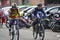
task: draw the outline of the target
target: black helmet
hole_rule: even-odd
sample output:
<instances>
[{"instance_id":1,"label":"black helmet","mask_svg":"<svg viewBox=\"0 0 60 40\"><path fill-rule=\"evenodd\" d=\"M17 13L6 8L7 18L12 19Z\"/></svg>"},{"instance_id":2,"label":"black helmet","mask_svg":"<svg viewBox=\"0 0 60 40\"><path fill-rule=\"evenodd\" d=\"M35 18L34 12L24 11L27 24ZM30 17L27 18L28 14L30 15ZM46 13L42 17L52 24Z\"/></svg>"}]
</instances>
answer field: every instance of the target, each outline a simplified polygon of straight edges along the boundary
<instances>
[{"instance_id":1,"label":"black helmet","mask_svg":"<svg viewBox=\"0 0 60 40\"><path fill-rule=\"evenodd\" d=\"M16 6L12 6L12 8L16 8Z\"/></svg>"},{"instance_id":2,"label":"black helmet","mask_svg":"<svg viewBox=\"0 0 60 40\"><path fill-rule=\"evenodd\" d=\"M15 3L12 5L12 8L18 8L16 6L18 5Z\"/></svg>"},{"instance_id":3,"label":"black helmet","mask_svg":"<svg viewBox=\"0 0 60 40\"><path fill-rule=\"evenodd\" d=\"M42 3L40 2L36 5L38 6L42 6Z\"/></svg>"},{"instance_id":4,"label":"black helmet","mask_svg":"<svg viewBox=\"0 0 60 40\"><path fill-rule=\"evenodd\" d=\"M17 6L16 2L15 4L14 2L14 6Z\"/></svg>"}]
</instances>

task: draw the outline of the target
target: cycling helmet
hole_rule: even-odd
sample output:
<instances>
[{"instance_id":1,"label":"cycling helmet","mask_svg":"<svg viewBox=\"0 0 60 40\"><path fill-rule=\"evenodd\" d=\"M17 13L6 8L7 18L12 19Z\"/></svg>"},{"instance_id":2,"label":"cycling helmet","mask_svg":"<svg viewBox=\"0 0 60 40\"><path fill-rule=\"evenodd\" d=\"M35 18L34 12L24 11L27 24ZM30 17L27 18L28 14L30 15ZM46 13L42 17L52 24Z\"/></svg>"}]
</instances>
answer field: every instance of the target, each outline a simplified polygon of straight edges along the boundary
<instances>
[{"instance_id":1,"label":"cycling helmet","mask_svg":"<svg viewBox=\"0 0 60 40\"><path fill-rule=\"evenodd\" d=\"M15 3L13 4L11 5L13 6L17 6L17 4Z\"/></svg>"},{"instance_id":2,"label":"cycling helmet","mask_svg":"<svg viewBox=\"0 0 60 40\"><path fill-rule=\"evenodd\" d=\"M12 5L12 8L18 8L16 6L18 5L15 3Z\"/></svg>"},{"instance_id":3,"label":"cycling helmet","mask_svg":"<svg viewBox=\"0 0 60 40\"><path fill-rule=\"evenodd\" d=\"M14 6L17 6L16 2L15 4L14 2Z\"/></svg>"},{"instance_id":4,"label":"cycling helmet","mask_svg":"<svg viewBox=\"0 0 60 40\"><path fill-rule=\"evenodd\" d=\"M42 6L42 3L40 2L36 5L38 6Z\"/></svg>"}]
</instances>

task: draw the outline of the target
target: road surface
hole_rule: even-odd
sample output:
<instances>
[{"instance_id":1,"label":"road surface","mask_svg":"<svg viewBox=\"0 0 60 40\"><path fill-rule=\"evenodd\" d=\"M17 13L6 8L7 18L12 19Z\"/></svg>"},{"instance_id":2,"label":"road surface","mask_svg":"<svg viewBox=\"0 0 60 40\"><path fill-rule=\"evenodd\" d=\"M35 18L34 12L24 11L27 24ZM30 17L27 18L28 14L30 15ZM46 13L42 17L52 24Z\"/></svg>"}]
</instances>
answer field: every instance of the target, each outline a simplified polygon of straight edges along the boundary
<instances>
[{"instance_id":1,"label":"road surface","mask_svg":"<svg viewBox=\"0 0 60 40\"><path fill-rule=\"evenodd\" d=\"M28 29L24 28L19 30L20 34L19 37L20 35L20 40L34 40L33 37L32 32L32 28ZM45 32L45 39L43 40L60 40L60 33L54 32L50 31L52 30L46 29ZM9 40L9 32L7 28L5 28L4 24L2 29L1 27L0 29L0 40ZM37 40L39 40L38 38Z\"/></svg>"}]
</instances>

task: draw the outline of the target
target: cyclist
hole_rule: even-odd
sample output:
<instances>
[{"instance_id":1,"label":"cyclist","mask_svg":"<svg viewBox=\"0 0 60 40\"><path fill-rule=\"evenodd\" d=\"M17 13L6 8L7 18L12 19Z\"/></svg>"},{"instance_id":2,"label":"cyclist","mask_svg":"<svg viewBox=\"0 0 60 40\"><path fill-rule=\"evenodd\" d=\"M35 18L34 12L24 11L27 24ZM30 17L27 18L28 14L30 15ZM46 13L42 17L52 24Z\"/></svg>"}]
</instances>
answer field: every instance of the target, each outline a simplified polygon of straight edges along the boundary
<instances>
[{"instance_id":1,"label":"cyclist","mask_svg":"<svg viewBox=\"0 0 60 40\"><path fill-rule=\"evenodd\" d=\"M35 7L32 13L32 18L37 16L37 15L40 11L42 15L43 14L44 17L46 17L45 11L44 13L42 6L42 3L38 3L36 9ZM35 31L35 25L39 22L36 20L34 20L33 25L33 31ZM40 17L41 17L41 16L40 15Z\"/></svg>"},{"instance_id":2,"label":"cyclist","mask_svg":"<svg viewBox=\"0 0 60 40\"><path fill-rule=\"evenodd\" d=\"M17 7L16 3L13 4L12 8L9 9L8 11L10 13L8 14L8 19L10 19L9 21L9 32L11 32L11 26L12 26L15 20L15 18L17 18L20 17L20 13L19 12L21 11ZM16 20L16 22L19 24L19 20ZM10 33L9 34L10 35ZM10 18L11 18L11 19ZM20 25L19 26L20 26Z\"/></svg>"},{"instance_id":3,"label":"cyclist","mask_svg":"<svg viewBox=\"0 0 60 40\"><path fill-rule=\"evenodd\" d=\"M4 17L4 13L2 9L0 9L0 21L2 24L2 26L5 20Z\"/></svg>"},{"instance_id":4,"label":"cyclist","mask_svg":"<svg viewBox=\"0 0 60 40\"><path fill-rule=\"evenodd\" d=\"M20 11L17 7L16 3L14 3L12 7L13 8L11 8L7 11L9 12L8 19L11 18L12 18L9 23L10 28L9 26L9 32L12 30L10 29L13 24L15 20L14 19L19 17L20 19L21 20L25 22L27 24L28 24L26 20L22 18L22 14L20 14ZM19 22L21 21L17 20L16 21L19 25L20 27L20 23ZM9 34L10 36L10 33Z\"/></svg>"}]
</instances>

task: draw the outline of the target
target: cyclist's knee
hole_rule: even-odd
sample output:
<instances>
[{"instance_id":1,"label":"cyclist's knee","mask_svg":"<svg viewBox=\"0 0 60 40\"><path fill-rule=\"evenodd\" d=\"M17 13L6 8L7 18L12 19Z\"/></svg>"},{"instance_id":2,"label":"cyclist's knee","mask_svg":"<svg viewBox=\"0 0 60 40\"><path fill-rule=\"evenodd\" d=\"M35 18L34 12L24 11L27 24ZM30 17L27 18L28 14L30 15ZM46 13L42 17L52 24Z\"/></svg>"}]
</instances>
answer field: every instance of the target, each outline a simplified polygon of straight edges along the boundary
<instances>
[{"instance_id":1,"label":"cyclist's knee","mask_svg":"<svg viewBox=\"0 0 60 40\"><path fill-rule=\"evenodd\" d=\"M20 22L19 19L18 21L17 19L16 21L19 26Z\"/></svg>"}]
</instances>

